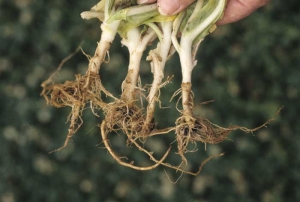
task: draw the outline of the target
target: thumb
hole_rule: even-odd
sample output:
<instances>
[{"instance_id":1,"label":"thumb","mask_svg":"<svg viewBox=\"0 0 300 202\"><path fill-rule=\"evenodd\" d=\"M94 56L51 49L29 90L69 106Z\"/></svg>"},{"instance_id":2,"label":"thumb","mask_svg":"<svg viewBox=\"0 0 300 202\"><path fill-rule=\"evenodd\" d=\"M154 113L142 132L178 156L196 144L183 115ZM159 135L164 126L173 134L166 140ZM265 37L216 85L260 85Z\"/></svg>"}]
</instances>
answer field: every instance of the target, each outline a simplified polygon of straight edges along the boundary
<instances>
[{"instance_id":1,"label":"thumb","mask_svg":"<svg viewBox=\"0 0 300 202\"><path fill-rule=\"evenodd\" d=\"M252 13L254 11L260 7L261 7L267 4L270 0L247 0L249 1L243 0L245 1L239 0L228 0L226 9L224 14L223 19L219 20L217 24L219 25L231 23L242 19L246 17Z\"/></svg>"},{"instance_id":2,"label":"thumb","mask_svg":"<svg viewBox=\"0 0 300 202\"><path fill-rule=\"evenodd\" d=\"M163 15L173 15L178 13L183 10L187 7L196 0L158 0L158 8L159 12Z\"/></svg>"}]
</instances>

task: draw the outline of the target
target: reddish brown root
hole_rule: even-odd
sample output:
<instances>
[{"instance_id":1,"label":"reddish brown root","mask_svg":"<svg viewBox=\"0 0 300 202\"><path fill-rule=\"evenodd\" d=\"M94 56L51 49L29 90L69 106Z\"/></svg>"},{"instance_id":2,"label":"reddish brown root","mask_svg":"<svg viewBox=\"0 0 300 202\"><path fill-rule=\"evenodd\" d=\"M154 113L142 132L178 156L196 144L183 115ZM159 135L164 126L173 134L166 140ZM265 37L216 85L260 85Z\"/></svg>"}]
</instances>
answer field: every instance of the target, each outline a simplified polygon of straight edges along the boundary
<instances>
[{"instance_id":1,"label":"reddish brown root","mask_svg":"<svg viewBox=\"0 0 300 202\"><path fill-rule=\"evenodd\" d=\"M152 152L149 152L143 148L139 146L139 149L147 154L150 158L150 160L154 161L156 163L153 165L144 167L140 166L133 165L133 162L125 162L118 156L115 153L111 147L107 136L109 130L106 129L107 125L105 121L103 121L101 125L101 134L103 141L104 144L106 148L113 158L120 164L126 167L129 167L136 170L140 170L142 171L155 169L158 166L163 163L164 159L165 160L169 153L171 149L171 147L168 149L161 159L162 160L156 160L151 153ZM129 140L133 142L137 145L139 145L132 139Z\"/></svg>"},{"instance_id":2,"label":"reddish brown root","mask_svg":"<svg viewBox=\"0 0 300 202\"><path fill-rule=\"evenodd\" d=\"M120 129L130 131L130 133L136 133L142 130L142 124L143 116L141 111L134 103L130 103L128 104L119 100L117 101L109 104L105 107L104 112L106 116L105 117L106 125L107 129L112 130L118 130Z\"/></svg>"},{"instance_id":3,"label":"reddish brown root","mask_svg":"<svg viewBox=\"0 0 300 202\"><path fill-rule=\"evenodd\" d=\"M83 76L79 74L74 76L76 76L75 81L67 81L63 84L58 84L46 85L42 86L43 90L41 94L46 100L48 104L59 108L62 107L68 106L72 107L74 105L84 105L89 102L93 102L94 105L102 109L106 105L102 101L101 96L101 92L107 92L102 85L100 80L100 76L91 72L89 75L85 75Z\"/></svg>"},{"instance_id":4,"label":"reddish brown root","mask_svg":"<svg viewBox=\"0 0 300 202\"><path fill-rule=\"evenodd\" d=\"M214 128L207 119L201 118L188 117L182 116L176 120L176 137L178 149L178 154L181 156L184 163L187 163L187 160L184 155L186 153L195 151L195 149L191 150L187 149L189 143L196 144L196 142L215 144L219 143L225 140L227 136L233 129L227 128Z\"/></svg>"},{"instance_id":5,"label":"reddish brown root","mask_svg":"<svg viewBox=\"0 0 300 202\"><path fill-rule=\"evenodd\" d=\"M90 104L90 107L93 113L96 115L95 109L99 110L105 107L106 105L101 98L101 92L105 92L107 95L106 91L102 85L98 74L90 73L84 76L80 75L81 74L76 75L75 81L67 81L62 84L54 84L52 81L53 74L52 76L42 84L43 90L41 94L46 100L48 104L59 108L69 106L67 107L71 107L71 111L68 120L70 124L67 137L63 146L55 151L65 148L72 137L81 126L83 122L81 118L82 113L88 103Z\"/></svg>"},{"instance_id":6,"label":"reddish brown root","mask_svg":"<svg viewBox=\"0 0 300 202\"><path fill-rule=\"evenodd\" d=\"M191 143L196 145L197 142L212 144L217 144L227 139L227 136L233 131L237 130L241 130L247 133L252 133L264 127L265 127L273 121L279 113L282 108L280 108L275 115L275 116L270 119L263 124L258 127L251 129L245 127L234 125L230 126L227 128L221 127L211 122L207 119L200 117L182 116L176 120L176 139L178 147L178 153L181 157L183 162L187 164L187 160L184 155L186 153L195 151L195 149L191 150L187 149L188 145Z\"/></svg>"},{"instance_id":7,"label":"reddish brown root","mask_svg":"<svg viewBox=\"0 0 300 202\"><path fill-rule=\"evenodd\" d=\"M113 150L109 143L109 141L107 137L108 130L105 128L107 124L106 124L104 120L101 125L101 133L104 144L107 149L114 159L120 164L124 166L129 167L136 170L150 170L154 169L160 165L161 165L174 170L177 172L179 172L196 176L200 174L204 165L210 160L224 155L223 153L218 155L213 155L204 160L201 164L196 172L193 172L182 169L181 166L174 166L168 163L164 162L164 161L169 154L171 149L171 147L167 150L161 160L157 160L153 155L153 152L151 152L147 150L139 144L138 145L137 141L130 136L128 136L128 140L133 144L142 152L143 152L148 155L150 160L154 162L155 162L155 164L151 166L143 167L133 165L133 161L128 163L121 160L124 158L128 159L126 158L128 157L119 157Z\"/></svg>"},{"instance_id":8,"label":"reddish brown root","mask_svg":"<svg viewBox=\"0 0 300 202\"><path fill-rule=\"evenodd\" d=\"M105 120L104 120L101 125L101 134L103 142L105 147L111 155L117 162L123 166L132 168L132 169L144 171L146 170L150 170L154 169L160 165L164 166L182 173L193 175L195 176L201 173L203 166L210 160L217 157L223 156L223 153L218 155L213 155L204 160L196 172L191 172L183 169L179 166L174 166L168 163L164 162L167 157L170 153L171 147L168 149L160 160L158 160L153 156L153 152L151 152L147 150L138 143L133 137L129 135L128 137L128 141L132 143L134 145L142 152L143 152L150 157L148 158L156 164L152 164L154 165L144 167L142 166L138 166L134 165L134 161L128 162L123 161L122 159L129 159L126 157L119 157L113 150L113 149L110 144L107 136L110 130L106 127L110 124L107 124Z\"/></svg>"},{"instance_id":9,"label":"reddish brown root","mask_svg":"<svg viewBox=\"0 0 300 202\"><path fill-rule=\"evenodd\" d=\"M145 109L139 107L136 103L136 99L143 96L140 88L135 86L137 77L130 70L123 84L121 99L117 99L104 88L101 83L100 77L97 72L96 63L94 68L95 72L89 69L85 76L77 75L74 81L67 81L62 84L54 84L52 78L61 68L63 63L61 63L57 71L53 74L42 84L43 90L41 94L46 100L48 104L59 108L69 106L71 110L68 120L70 123L67 136L63 146L53 151L58 151L66 147L69 141L82 125L83 121L81 117L86 105L90 103L90 108L96 116L95 110L104 110L105 118L101 125L101 133L104 145L113 158L120 164L127 167L138 170L151 170L161 165L180 172L193 175L198 175L201 171L203 166L213 158L222 156L222 154L211 156L204 160L196 172L192 172L185 170L188 160L185 156L186 153L197 151L197 142L213 144L217 144L227 139L227 137L233 130L241 130L247 133L252 133L272 122L279 113L281 109L279 109L275 116L257 128L251 129L235 125L224 128L217 125L204 118L193 116L193 94L191 90L191 83L183 83L180 90L174 93L173 97L177 96L181 91L182 95L178 100L182 99L182 110L177 109L183 115L176 120L176 126L162 129L156 129L156 124L154 120L155 103L159 101L159 90L161 86L157 86L152 96L147 98L149 103L145 114ZM152 136L168 134L175 129L178 153L182 161L178 167L165 162L166 158L170 153L171 147L167 150L159 161L153 156L153 152L148 151L142 146L146 139ZM108 139L108 134L113 131L122 131L127 137L127 144L131 145L147 155L154 164L150 166L137 166L132 162L127 162L116 154L113 150ZM101 97L102 93L114 99L114 102L108 104L102 101ZM191 149L190 145L196 146Z\"/></svg>"}]
</instances>

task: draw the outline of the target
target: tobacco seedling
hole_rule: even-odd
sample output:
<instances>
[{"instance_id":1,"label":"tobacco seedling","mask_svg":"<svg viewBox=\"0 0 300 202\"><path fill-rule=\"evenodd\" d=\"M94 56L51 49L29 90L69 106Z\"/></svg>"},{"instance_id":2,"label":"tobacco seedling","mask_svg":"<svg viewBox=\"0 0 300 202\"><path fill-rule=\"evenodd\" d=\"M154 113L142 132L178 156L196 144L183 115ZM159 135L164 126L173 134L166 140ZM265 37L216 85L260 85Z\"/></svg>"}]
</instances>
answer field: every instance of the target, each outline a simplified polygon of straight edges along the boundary
<instances>
[{"instance_id":1,"label":"tobacco seedling","mask_svg":"<svg viewBox=\"0 0 300 202\"><path fill-rule=\"evenodd\" d=\"M87 56L89 64L85 75L76 75L75 81L67 81L63 84L55 84L52 79L62 67L65 61L71 57L66 58L60 65L55 73L42 83L43 90L41 94L45 97L48 104L57 107L71 107L71 112L68 118L70 124L67 137L63 146L55 151L66 147L71 138L84 122L81 117L88 104L94 115L98 116L97 111L103 111L104 117L102 122L99 126L104 145L112 156L119 164L139 170L151 170L160 165L185 173L195 175L200 173L203 165L213 158L221 156L224 154L211 156L202 162L197 172L185 170L188 160L185 156L186 153L196 151L188 149L190 144L196 144L200 142L206 144L217 144L225 140L230 132L234 130L241 130L248 133L253 132L269 124L275 117L258 127L253 129L237 126L232 126L224 128L214 124L204 117L195 116L193 112L194 102L194 95L192 91L192 72L197 63L196 54L200 44L206 36L216 29L216 22L222 17L226 4L226 0L198 0L176 16L163 16L159 14L156 4L144 5L137 5L136 0L102 0L89 11L85 11L80 15L84 19L98 18L101 23L102 34L93 56ZM182 79L181 88L173 94L172 99L179 95L177 106L181 116L176 120L175 127L157 128L154 113L157 109L156 105L160 103L160 89L168 84L171 78L164 79L164 73L166 62L176 51L179 55L182 73ZM121 86L122 92L120 97L112 95L102 84L99 73L100 68L104 62L109 62L109 50L117 34L121 36L121 44L127 48L130 54L127 74ZM170 156L171 146L159 160L149 151L142 146L149 137L160 135L166 135L174 131L176 135L177 148L181 161L179 167L165 162L169 154ZM109 141L109 134L113 132L121 132L127 136L127 144L133 145L140 151L146 154L154 164L149 166L139 166L115 153ZM156 47L148 52L147 60L150 64L153 77L153 83L142 86L142 80L140 76L140 68L142 57L148 50L148 44L157 42ZM113 98L111 102L105 102L100 98L104 95ZM182 108L178 106L181 99ZM142 105L146 102L147 106Z\"/></svg>"}]
</instances>

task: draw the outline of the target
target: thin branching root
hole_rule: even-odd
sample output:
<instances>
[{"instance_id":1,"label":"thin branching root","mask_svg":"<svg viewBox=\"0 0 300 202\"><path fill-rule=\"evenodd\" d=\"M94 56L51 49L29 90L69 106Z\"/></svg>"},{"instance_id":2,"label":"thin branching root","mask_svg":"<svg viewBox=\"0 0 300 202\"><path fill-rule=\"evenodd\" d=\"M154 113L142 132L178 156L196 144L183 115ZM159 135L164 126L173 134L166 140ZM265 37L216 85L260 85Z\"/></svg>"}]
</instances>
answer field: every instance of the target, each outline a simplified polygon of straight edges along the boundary
<instances>
[{"instance_id":1,"label":"thin branching root","mask_svg":"<svg viewBox=\"0 0 300 202\"><path fill-rule=\"evenodd\" d=\"M155 160L157 159L153 157L153 154L142 147L133 139L129 135L129 141L133 143L134 145L138 147L139 150L145 153L149 156L151 161L154 161L155 165L154 163L153 165L144 167L140 166L136 166L133 161L129 162L125 162L121 159L124 159L124 157L122 158L118 156L115 153L111 147L107 136L107 131L105 128L107 127L107 123L104 121L103 121L100 127L101 127L101 133L103 141L104 144L108 151L115 160L120 164L124 166L132 168L138 170L150 170L155 168L160 165L161 165L168 155L170 153L171 147L167 150L161 159L162 160Z\"/></svg>"},{"instance_id":2,"label":"thin branching root","mask_svg":"<svg viewBox=\"0 0 300 202\"><path fill-rule=\"evenodd\" d=\"M100 75L89 71L84 75L77 74L74 81L66 81L62 84L58 84L54 83L54 77L58 74L65 62L75 55L75 53L80 49L78 48L75 52L66 57L61 63L55 72L46 80L41 85L43 89L41 94L45 99L48 105L51 105L58 108L65 107L71 107L71 111L68 118L68 122L70 122L70 124L67 137L63 146L55 151L62 149L67 146L72 137L81 126L84 123L81 117L83 111L88 104L94 114L97 116L96 110L100 110L107 105L101 100L101 94L114 98L103 86L100 79Z\"/></svg>"},{"instance_id":3,"label":"thin branching root","mask_svg":"<svg viewBox=\"0 0 300 202\"><path fill-rule=\"evenodd\" d=\"M206 144L218 144L229 138L226 137L232 132L236 130L240 130L247 133L252 133L266 126L275 119L275 117L269 120L260 126L255 128L251 129L245 127L233 125L226 128L217 125L211 122L207 119L199 117L186 117L182 116L176 120L176 138L178 150L178 154L181 156L183 163L187 163L187 159L186 159L184 154L189 152L193 152L197 151L196 144L198 142ZM189 144L193 144L196 146L192 149L188 149Z\"/></svg>"},{"instance_id":4,"label":"thin branching root","mask_svg":"<svg viewBox=\"0 0 300 202\"><path fill-rule=\"evenodd\" d=\"M48 104L58 108L65 107L71 107L71 111L68 120L70 124L67 137L64 145L59 150L65 147L71 138L81 126L83 122L81 118L83 110L84 110L87 104L89 104L90 108L95 115L97 115L95 111L103 108L106 104L102 101L101 97L101 92L106 92L104 93L109 94L103 87L101 83L99 75L91 73L83 76L79 74L75 76L75 81L67 81L62 84L54 84L51 82L51 78L42 84L43 90L41 94L46 100Z\"/></svg>"},{"instance_id":5,"label":"thin branching root","mask_svg":"<svg viewBox=\"0 0 300 202\"><path fill-rule=\"evenodd\" d=\"M101 36L96 46L94 56L89 56L84 53L87 57L89 62L85 75L76 74L74 81L66 81L61 84L55 84L54 78L67 60L74 56L75 52L63 60L56 71L47 80L42 83L43 90L41 94L48 104L58 108L65 107L70 107L71 111L67 119L70 124L65 142L57 151L65 148L73 136L84 123L82 116L84 110L90 109L93 114L98 117L103 113L102 121L99 125L104 146L108 152L120 165L143 171L155 169L159 165L183 174L198 175L201 171L204 165L212 159L223 156L223 153L206 158L195 171L188 170L189 157L187 153L196 152L198 144L218 144L227 139L231 131L240 130L246 133L252 133L264 127L275 119L279 112L272 118L257 128L251 129L235 125L231 125L226 128L216 125L204 117L194 115L193 110L195 96L192 91L192 72L197 63L195 56L199 46L205 37L216 29L216 23L223 15L227 0L197 0L186 9L178 14L171 16L163 16L159 14L157 4L137 5L136 1L122 0L102 0L89 11L85 11L80 15L84 19L97 18L101 23ZM171 99L179 97L175 108L181 113L174 126L160 128L154 113L162 108L161 89L170 83L172 76L164 78L165 64L176 51L179 55L182 72L182 79L181 88L175 92ZM101 82L99 71L103 64L109 62L110 48L117 34L121 37L121 44L127 48L129 53L128 69L121 86L122 93L119 97L114 95L104 88ZM125 144L132 150L141 152L148 158L150 164L144 165L120 154L113 149L114 142L109 142L117 135L124 135L127 140ZM163 153L154 155L148 140L157 136L162 137L176 134L170 145L177 144L177 151L171 153L171 146ZM151 84L143 84L140 75L140 66L144 53L148 54L146 58L150 65L153 80ZM170 163L168 157L175 154L177 158L177 163ZM149 45L156 42L156 46L152 50ZM102 99L104 95L111 99Z\"/></svg>"}]
</instances>

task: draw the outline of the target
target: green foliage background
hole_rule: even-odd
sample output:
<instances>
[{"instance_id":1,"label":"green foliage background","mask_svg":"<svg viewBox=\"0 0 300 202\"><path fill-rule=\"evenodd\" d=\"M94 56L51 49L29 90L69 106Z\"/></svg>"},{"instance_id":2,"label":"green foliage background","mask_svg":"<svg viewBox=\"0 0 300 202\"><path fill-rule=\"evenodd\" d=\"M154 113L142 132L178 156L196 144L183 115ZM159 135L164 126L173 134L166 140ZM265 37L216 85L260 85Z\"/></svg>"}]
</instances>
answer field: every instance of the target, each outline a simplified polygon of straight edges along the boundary
<instances>
[{"instance_id":1,"label":"green foliage background","mask_svg":"<svg viewBox=\"0 0 300 202\"><path fill-rule=\"evenodd\" d=\"M271 125L251 135L236 131L229 136L234 141L225 141L218 145L208 145L205 153L203 144L198 144L199 151L188 156L190 169L195 170L201 161L210 154L225 152L225 156L213 160L206 164L202 173L196 177L185 175L175 184L170 183L162 167L145 173L119 166L102 147L98 124L102 121L86 111L84 115L84 125L66 149L49 155L49 151L62 146L69 125L65 124L70 109L58 109L47 106L40 95L41 89L40 85L56 68L62 59L74 50L82 42L84 51L92 56L100 35L99 22L95 20L87 21L81 19L79 14L93 6L98 1L58 0L47 1L27 0L0 0L0 191L0 201L6 202L19 201L56 201L229 201L265 201L300 201L300 121L299 117L300 109L300 50L299 46L300 24L299 1L282 1L275 0L249 17L239 22L221 27L201 44L198 56L198 64L193 75L193 87L196 103L212 100L216 101L207 105L199 105L194 109L197 114L208 118L219 125L236 124L254 128L273 116L280 107L285 105L278 118ZM111 51L111 62L101 70L103 84L116 95L120 95L120 85L126 74L126 65L128 61L128 54L117 39ZM178 115L173 102L169 103L170 96L180 87L180 68L177 57L169 61L166 71L166 76L174 75L172 82L162 90L162 106L174 106L173 108L159 109L158 120L161 126L172 125ZM79 53L68 61L57 78L59 82L74 78L74 74L85 72L88 61L83 54ZM149 160L138 152L129 153L124 147L125 141L122 136L112 135L111 141L115 146L117 152L126 155L138 163ZM159 151L167 148L169 143L175 138L173 133L166 138L157 138L149 142ZM141 76L143 83L150 82L152 77L147 63L143 63ZM176 181L176 176L168 170L169 175Z\"/></svg>"}]
</instances>

